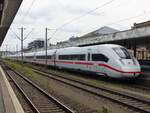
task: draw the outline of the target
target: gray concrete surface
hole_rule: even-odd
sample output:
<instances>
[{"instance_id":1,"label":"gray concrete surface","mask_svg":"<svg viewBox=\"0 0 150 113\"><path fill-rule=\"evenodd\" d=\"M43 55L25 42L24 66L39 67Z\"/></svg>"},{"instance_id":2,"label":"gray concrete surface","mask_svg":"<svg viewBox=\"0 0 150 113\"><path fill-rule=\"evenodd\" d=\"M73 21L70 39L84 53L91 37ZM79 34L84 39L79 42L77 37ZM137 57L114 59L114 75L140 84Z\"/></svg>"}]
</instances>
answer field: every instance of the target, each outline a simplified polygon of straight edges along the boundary
<instances>
[{"instance_id":1,"label":"gray concrete surface","mask_svg":"<svg viewBox=\"0 0 150 113\"><path fill-rule=\"evenodd\" d=\"M5 109L4 104L2 93L1 87L1 83L0 85L0 113L5 113Z\"/></svg>"},{"instance_id":2,"label":"gray concrete surface","mask_svg":"<svg viewBox=\"0 0 150 113\"><path fill-rule=\"evenodd\" d=\"M5 107L5 113L25 113L20 103L19 102L19 101L16 96L10 84L9 85L9 81L8 81L4 72L2 68L1 67L0 65L0 81L2 93L1 92L2 96L3 100L4 100L4 104L3 104Z\"/></svg>"}]
</instances>

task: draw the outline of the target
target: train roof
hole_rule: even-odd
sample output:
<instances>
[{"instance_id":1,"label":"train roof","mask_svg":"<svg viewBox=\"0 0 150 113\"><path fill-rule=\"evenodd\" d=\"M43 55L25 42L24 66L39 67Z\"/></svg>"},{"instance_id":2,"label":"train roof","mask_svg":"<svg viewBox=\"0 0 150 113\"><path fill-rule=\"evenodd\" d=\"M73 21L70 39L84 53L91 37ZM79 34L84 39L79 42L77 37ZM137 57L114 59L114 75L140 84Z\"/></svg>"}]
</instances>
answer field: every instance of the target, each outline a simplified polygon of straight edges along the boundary
<instances>
[{"instance_id":1,"label":"train roof","mask_svg":"<svg viewBox=\"0 0 150 113\"><path fill-rule=\"evenodd\" d=\"M52 49L47 51L48 54L52 54L56 51L57 51L59 55L59 52L68 53L69 50L69 52L72 51L76 52L80 51L80 53L84 53L86 51L84 50L93 49L97 49L99 47L104 47L108 48L117 47L122 47L122 46L114 44L103 44L99 45L88 46L82 47L70 47L58 49ZM36 51L32 52L24 53L24 55L29 56L33 55L35 52L36 55L40 55L45 54L45 50L41 51L34 52ZM19 54L11 55L10 56L22 55L21 54L20 52Z\"/></svg>"},{"instance_id":2,"label":"train roof","mask_svg":"<svg viewBox=\"0 0 150 113\"><path fill-rule=\"evenodd\" d=\"M110 48L115 47L122 47L122 46L115 44L103 44L99 45L95 45L91 46L77 47L70 47L58 49L58 50L62 50L73 49L85 48L89 48L100 47L106 47Z\"/></svg>"},{"instance_id":3,"label":"train roof","mask_svg":"<svg viewBox=\"0 0 150 113\"><path fill-rule=\"evenodd\" d=\"M71 47L58 49L57 52L58 56L60 54L84 54L88 52L89 50L94 52L99 51L107 51L105 50L110 48L117 47L121 47L123 46L112 44L104 44L102 45L96 45L92 46L80 47ZM104 49L99 49L99 48L103 48Z\"/></svg>"}]
</instances>

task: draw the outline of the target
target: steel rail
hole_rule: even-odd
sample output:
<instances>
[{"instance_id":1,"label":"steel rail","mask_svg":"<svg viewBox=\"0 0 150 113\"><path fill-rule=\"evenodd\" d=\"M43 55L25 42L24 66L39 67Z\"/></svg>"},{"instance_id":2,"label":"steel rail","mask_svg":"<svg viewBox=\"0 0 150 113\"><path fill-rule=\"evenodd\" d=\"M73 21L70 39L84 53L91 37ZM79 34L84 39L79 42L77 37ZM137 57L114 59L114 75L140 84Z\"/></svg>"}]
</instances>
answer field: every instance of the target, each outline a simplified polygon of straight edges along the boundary
<instances>
[{"instance_id":1,"label":"steel rail","mask_svg":"<svg viewBox=\"0 0 150 113\"><path fill-rule=\"evenodd\" d=\"M13 71L16 75L21 77L22 78L31 85L38 90L43 94L49 98L54 102L62 109L67 113L74 113L74 111L69 108L62 103L54 97L53 96L49 94L36 84L30 80L26 77L22 75L16 71L15 72L12 68L8 67L11 71ZM40 113L38 109L38 108L35 107L37 106L33 104L32 99L31 101L25 93L20 87L15 80L14 78L13 80L13 76L12 78L10 74L9 74L11 78L17 85L17 88L18 86L20 90L21 89L21 91L22 91L24 95L26 95L27 98L30 103L34 108L35 109L36 109L36 112L39 113Z\"/></svg>"},{"instance_id":2,"label":"steel rail","mask_svg":"<svg viewBox=\"0 0 150 113\"><path fill-rule=\"evenodd\" d=\"M70 85L79 89L81 89L85 91L93 94L99 96L106 98L112 101L116 102L120 104L125 105L131 108L133 108L138 111L146 113L150 113L150 100L142 99L143 98L138 98L132 95L126 94L120 93L122 92L115 91L108 89L92 85L89 84L81 81L76 80L69 78L63 77L59 75L52 73L40 72L42 71L36 70L34 69L35 72L48 77L55 80L62 82L65 84L66 84ZM118 95L118 96L122 97L122 100L119 100L119 98L116 98L116 99L109 96L98 93L90 90L92 88L96 89L94 90L99 90L104 91L110 93L114 95ZM135 103L135 105L130 103L131 102L125 102L126 100L130 100L134 102L137 102L138 104ZM76 83L82 85L90 87L88 88L81 87L76 85ZM65 81L66 78L67 81ZM63 78L64 80L62 80ZM68 82L69 81L71 82Z\"/></svg>"},{"instance_id":3,"label":"steel rail","mask_svg":"<svg viewBox=\"0 0 150 113\"><path fill-rule=\"evenodd\" d=\"M11 77L11 74L7 71L5 69L5 71L7 74L11 79L15 85L23 95L26 99L27 101L32 107L35 112L36 113L40 113L40 112L35 106L33 103L28 97L23 90L22 90L13 77Z\"/></svg>"}]
</instances>

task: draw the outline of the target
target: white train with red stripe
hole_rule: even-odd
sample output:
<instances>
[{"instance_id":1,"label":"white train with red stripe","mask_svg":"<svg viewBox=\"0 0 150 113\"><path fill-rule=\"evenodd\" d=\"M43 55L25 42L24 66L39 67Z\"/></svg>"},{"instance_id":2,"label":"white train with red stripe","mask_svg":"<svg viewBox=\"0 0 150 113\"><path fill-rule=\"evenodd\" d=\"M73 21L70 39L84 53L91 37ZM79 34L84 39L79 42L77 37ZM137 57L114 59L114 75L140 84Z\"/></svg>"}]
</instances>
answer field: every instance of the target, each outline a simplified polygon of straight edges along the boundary
<instances>
[{"instance_id":1,"label":"white train with red stripe","mask_svg":"<svg viewBox=\"0 0 150 113\"><path fill-rule=\"evenodd\" d=\"M55 66L61 68L73 69L77 70L86 71L94 73L98 75L106 76L114 78L131 78L136 77L141 74L141 71L140 66L138 62L127 50L127 49L119 45L109 44L105 44L101 45L92 46L82 47L72 47L60 49L47 50L47 61L46 63L45 51L32 52L28 53L24 53L24 61L28 62L32 62L40 64L46 64L51 66ZM9 57L17 58L19 59L21 58L21 54L17 54L19 55L10 55Z\"/></svg>"}]
</instances>

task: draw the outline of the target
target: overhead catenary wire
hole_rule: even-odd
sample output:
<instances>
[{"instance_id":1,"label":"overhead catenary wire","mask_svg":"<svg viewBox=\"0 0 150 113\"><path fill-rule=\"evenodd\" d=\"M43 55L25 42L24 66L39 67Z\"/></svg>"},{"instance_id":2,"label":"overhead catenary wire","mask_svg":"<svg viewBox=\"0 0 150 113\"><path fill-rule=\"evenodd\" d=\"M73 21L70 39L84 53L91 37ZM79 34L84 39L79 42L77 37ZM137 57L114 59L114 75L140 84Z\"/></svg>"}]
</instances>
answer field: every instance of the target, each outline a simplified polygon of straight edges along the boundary
<instances>
[{"instance_id":1,"label":"overhead catenary wire","mask_svg":"<svg viewBox=\"0 0 150 113\"><path fill-rule=\"evenodd\" d=\"M36 0L32 0L32 1L25 14L20 21L21 21L22 24L25 20L25 19L29 13ZM20 38L10 27L11 32L20 40L19 38Z\"/></svg>"},{"instance_id":2,"label":"overhead catenary wire","mask_svg":"<svg viewBox=\"0 0 150 113\"><path fill-rule=\"evenodd\" d=\"M66 26L79 19L82 18L87 15L93 12L98 9L102 8L107 5L108 5L116 0L111 0L103 4L102 5L95 8L87 12L87 13L74 18L67 22L61 25L60 27L56 28L50 37L49 40L53 38L51 37L55 37L54 36L58 31L62 31L60 29L65 26ZM137 15L135 16L134 16L127 18L115 21L116 22L109 23L105 25L110 25L124 21L125 21L135 18L142 16L140 14L139 16ZM36 0L31 1L33 2L34 3L33 1L34 1ZM31 4L31 6L32 6L32 5ZM28 10L28 12L29 12L29 11Z\"/></svg>"},{"instance_id":3,"label":"overhead catenary wire","mask_svg":"<svg viewBox=\"0 0 150 113\"><path fill-rule=\"evenodd\" d=\"M111 23L106 24L109 25L111 25L122 22L123 21L131 20L132 19L144 16L148 14L150 14L150 12L145 13L144 11L144 13L132 16L122 19L116 21Z\"/></svg>"},{"instance_id":4,"label":"overhead catenary wire","mask_svg":"<svg viewBox=\"0 0 150 113\"><path fill-rule=\"evenodd\" d=\"M52 35L51 34L51 39L59 30L60 32L61 27L62 29L63 27L68 25L75 21L88 15L89 14L90 14L95 11L108 5L115 1L116 0L111 0L107 2L91 10L84 14L74 18L63 24L57 28L56 29Z\"/></svg>"},{"instance_id":5,"label":"overhead catenary wire","mask_svg":"<svg viewBox=\"0 0 150 113\"><path fill-rule=\"evenodd\" d=\"M74 18L69 21L65 23L56 29L59 29L65 26L66 26L71 23L75 21L88 15L89 14L90 14L95 11L106 6L107 5L108 5L115 1L116 0L111 0L107 2L91 10L84 14Z\"/></svg>"},{"instance_id":6,"label":"overhead catenary wire","mask_svg":"<svg viewBox=\"0 0 150 113\"><path fill-rule=\"evenodd\" d=\"M11 27L10 30L17 39L21 40L20 36L17 35L12 29ZM27 39L30 34L34 31L33 27L31 31L29 31L29 32L24 38L23 40ZM21 29L20 27L19 29Z\"/></svg>"},{"instance_id":7,"label":"overhead catenary wire","mask_svg":"<svg viewBox=\"0 0 150 113\"><path fill-rule=\"evenodd\" d=\"M59 31L60 31L61 28L70 24L75 21L88 15L89 14L90 14L95 11L108 5L115 1L116 0L111 0L109 1L108 1L101 5L96 7L96 8L93 9L84 14L74 18L67 22L61 25L60 27L56 28L57 29L53 32L55 33L52 33L52 34L49 39L50 39ZM33 0L31 4L26 13L26 14L22 20L23 22L26 16L27 16L35 1L36 0Z\"/></svg>"},{"instance_id":8,"label":"overhead catenary wire","mask_svg":"<svg viewBox=\"0 0 150 113\"><path fill-rule=\"evenodd\" d=\"M25 20L25 19L29 13L32 8L32 7L34 4L36 0L32 0L32 1L25 14L22 18L21 20L22 24Z\"/></svg>"},{"instance_id":9,"label":"overhead catenary wire","mask_svg":"<svg viewBox=\"0 0 150 113\"><path fill-rule=\"evenodd\" d=\"M32 29L24 38L24 40L28 38L28 36L34 31L33 27Z\"/></svg>"},{"instance_id":10,"label":"overhead catenary wire","mask_svg":"<svg viewBox=\"0 0 150 113\"><path fill-rule=\"evenodd\" d=\"M105 3L103 5L99 6L87 12L87 13L85 13L86 14L81 15L70 20L71 20L61 25L60 27L57 28L52 35L51 37L53 37L58 31L62 31L60 29L63 28L64 26L66 26L72 23L73 22L79 20L80 18L87 16L89 14L100 8L99 9L105 6L110 4L116 0L112 0ZM124 5L123 3L121 3L116 6L115 6L115 10L117 7L120 7L123 4ZM110 9L114 9L114 7L111 8L109 8L109 11ZM121 21L125 21L126 19L125 20L123 19L123 20L119 20L121 22ZM131 0L126 1L127 3L132 0ZM101 12L101 14L104 13L105 11ZM109 24L110 26L111 24ZM133 17L135 17L133 16ZM132 18L132 17L131 17ZM136 17L137 18L137 17ZM127 18L128 19L128 18ZM113 23L112 23L113 24ZM106 25L105 26L106 26Z\"/></svg>"},{"instance_id":11,"label":"overhead catenary wire","mask_svg":"<svg viewBox=\"0 0 150 113\"><path fill-rule=\"evenodd\" d=\"M13 34L14 34L16 38L20 40L20 38L12 29L11 27L10 30Z\"/></svg>"},{"instance_id":12,"label":"overhead catenary wire","mask_svg":"<svg viewBox=\"0 0 150 113\"><path fill-rule=\"evenodd\" d=\"M142 17L146 15L150 14L150 12L145 12L144 10L144 13L139 14L132 16L121 19L113 22L102 25L103 26L105 26L117 24L121 22L127 21L133 19L140 17Z\"/></svg>"}]
</instances>

